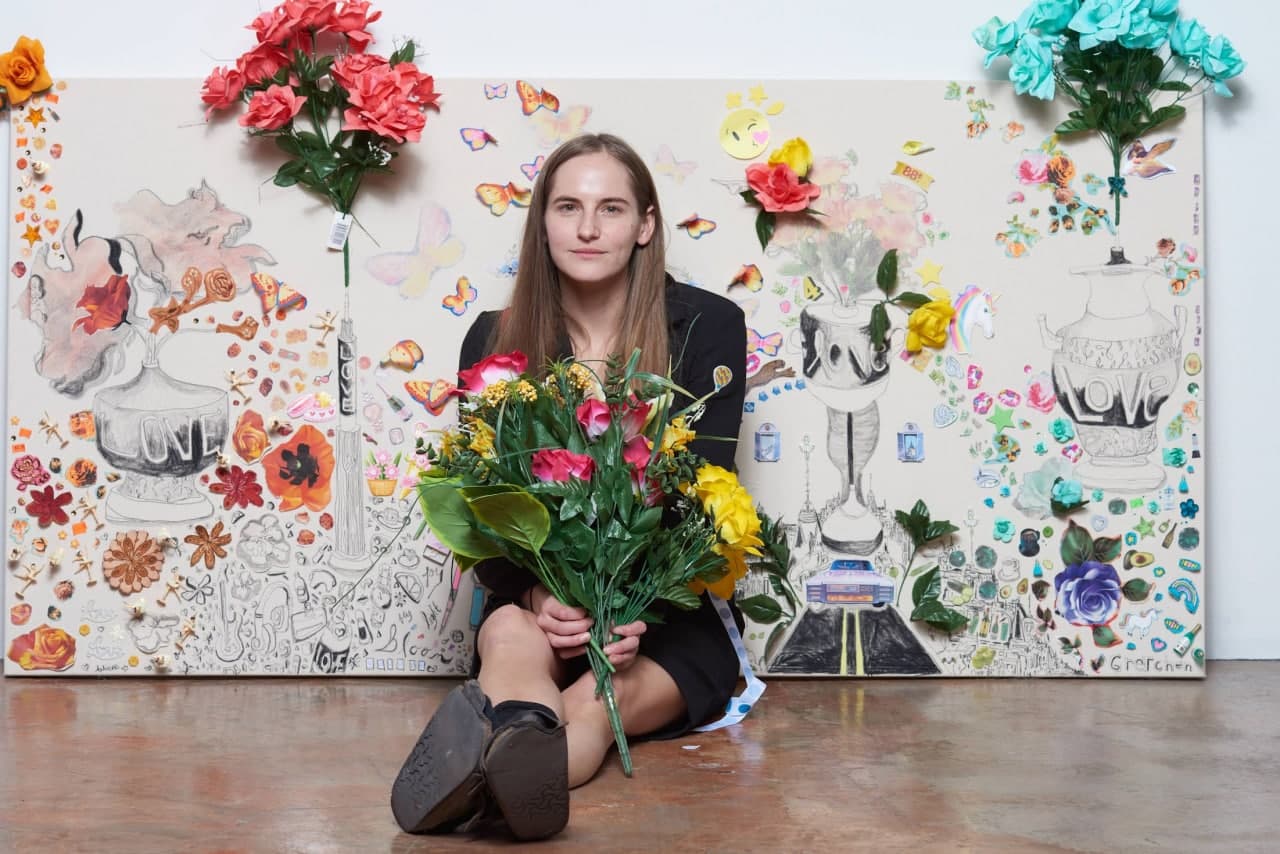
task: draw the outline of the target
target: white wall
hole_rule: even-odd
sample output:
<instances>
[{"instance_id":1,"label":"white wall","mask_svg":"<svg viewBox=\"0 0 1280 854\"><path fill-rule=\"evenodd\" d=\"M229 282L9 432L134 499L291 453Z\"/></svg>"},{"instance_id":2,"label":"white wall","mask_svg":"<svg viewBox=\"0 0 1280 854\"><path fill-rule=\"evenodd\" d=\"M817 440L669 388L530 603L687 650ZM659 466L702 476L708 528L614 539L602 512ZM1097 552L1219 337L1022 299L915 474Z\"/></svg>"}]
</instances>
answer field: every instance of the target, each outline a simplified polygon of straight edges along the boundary
<instances>
[{"instance_id":1,"label":"white wall","mask_svg":"<svg viewBox=\"0 0 1280 854\"><path fill-rule=\"evenodd\" d=\"M909 3L736 0L732 3L680 0L515 2L420 2L381 0L384 19L374 26L376 37L414 36L426 52L425 67L439 77L509 77L724 78L750 82L780 78L963 79L983 76L980 52L967 33L992 14L1014 18L1026 3L1019 0L917 0ZM1280 454L1261 428L1280 424L1273 364L1273 346L1280 334L1280 309L1263 226L1274 226L1267 195L1277 184L1266 159L1280 131L1280 77L1265 42L1273 33L1257 0L1182 0L1183 11L1230 37L1250 64L1232 102L1211 97L1206 128L1207 286L1212 292L1208 314L1207 393L1210 427L1203 461L1209 486L1206 574L1211 574L1206 636L1213 658L1280 658L1275 572L1256 538L1280 519L1273 503L1280 490ZM188 3L153 0L46 0L37 4L5 0L0 18L0 51L22 34L42 39L56 77L203 77L215 63L232 61L249 44L243 26L270 4L246 0ZM121 87L119 133L128 133L130 112L147 109ZM0 142L8 152L7 126L0 130Z\"/></svg>"}]
</instances>

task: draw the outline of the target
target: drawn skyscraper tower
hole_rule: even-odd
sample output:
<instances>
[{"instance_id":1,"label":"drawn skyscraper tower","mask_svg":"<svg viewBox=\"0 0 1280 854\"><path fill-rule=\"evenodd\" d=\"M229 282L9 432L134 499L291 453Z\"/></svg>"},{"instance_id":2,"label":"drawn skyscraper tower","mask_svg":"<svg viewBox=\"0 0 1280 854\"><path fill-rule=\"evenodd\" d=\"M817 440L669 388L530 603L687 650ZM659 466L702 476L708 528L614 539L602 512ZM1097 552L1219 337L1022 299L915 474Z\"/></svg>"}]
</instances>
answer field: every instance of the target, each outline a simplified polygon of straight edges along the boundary
<instances>
[{"instance_id":1,"label":"drawn skyscraper tower","mask_svg":"<svg viewBox=\"0 0 1280 854\"><path fill-rule=\"evenodd\" d=\"M335 540L330 565L335 571L349 574L364 572L368 561L361 490L360 443L360 428L356 413L358 391L357 386L356 341L347 298L338 337L339 422L336 439L336 450L334 534Z\"/></svg>"}]
</instances>

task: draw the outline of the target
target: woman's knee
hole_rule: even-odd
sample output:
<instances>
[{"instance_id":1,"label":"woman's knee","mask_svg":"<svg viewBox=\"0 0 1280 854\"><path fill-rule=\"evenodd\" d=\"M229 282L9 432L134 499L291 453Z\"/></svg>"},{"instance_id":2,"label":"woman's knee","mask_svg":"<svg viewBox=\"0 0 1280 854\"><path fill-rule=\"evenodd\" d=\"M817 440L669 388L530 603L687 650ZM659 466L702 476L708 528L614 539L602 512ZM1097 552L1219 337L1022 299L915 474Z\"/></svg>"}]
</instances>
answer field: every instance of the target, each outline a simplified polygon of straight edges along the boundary
<instances>
[{"instance_id":1,"label":"woman's knee","mask_svg":"<svg viewBox=\"0 0 1280 854\"><path fill-rule=\"evenodd\" d=\"M508 604L498 608L484 620L477 637L477 648L482 661L491 660L495 657L532 656L553 659L553 653L543 631L538 627L534 615L513 604Z\"/></svg>"}]
</instances>

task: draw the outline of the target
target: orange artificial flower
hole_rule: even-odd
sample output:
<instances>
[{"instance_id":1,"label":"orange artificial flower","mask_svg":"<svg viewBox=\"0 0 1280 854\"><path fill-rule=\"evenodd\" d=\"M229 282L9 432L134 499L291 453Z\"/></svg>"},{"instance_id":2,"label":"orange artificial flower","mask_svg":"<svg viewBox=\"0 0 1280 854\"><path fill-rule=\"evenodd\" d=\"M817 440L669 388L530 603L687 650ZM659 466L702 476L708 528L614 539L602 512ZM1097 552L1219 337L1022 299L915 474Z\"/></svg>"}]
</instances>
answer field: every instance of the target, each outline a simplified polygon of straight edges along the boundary
<instances>
[{"instance_id":1,"label":"orange artificial flower","mask_svg":"<svg viewBox=\"0 0 1280 854\"><path fill-rule=\"evenodd\" d=\"M11 105L23 104L35 93L43 91L52 87L52 80L44 64L44 49L41 42L20 35L11 52L0 54L0 87L5 88L5 96Z\"/></svg>"},{"instance_id":2,"label":"orange artificial flower","mask_svg":"<svg viewBox=\"0 0 1280 854\"><path fill-rule=\"evenodd\" d=\"M232 434L232 444L237 453L245 462L252 463L260 459L266 451L270 441L265 429L263 418L258 412L246 409L240 416Z\"/></svg>"},{"instance_id":3,"label":"orange artificial flower","mask_svg":"<svg viewBox=\"0 0 1280 854\"><path fill-rule=\"evenodd\" d=\"M320 511L328 505L331 495L330 484L335 465L334 451L324 434L311 425L305 425L296 432L287 444L274 449L262 459L268 489L281 500L279 510L288 512L304 505L311 510Z\"/></svg>"}]
</instances>

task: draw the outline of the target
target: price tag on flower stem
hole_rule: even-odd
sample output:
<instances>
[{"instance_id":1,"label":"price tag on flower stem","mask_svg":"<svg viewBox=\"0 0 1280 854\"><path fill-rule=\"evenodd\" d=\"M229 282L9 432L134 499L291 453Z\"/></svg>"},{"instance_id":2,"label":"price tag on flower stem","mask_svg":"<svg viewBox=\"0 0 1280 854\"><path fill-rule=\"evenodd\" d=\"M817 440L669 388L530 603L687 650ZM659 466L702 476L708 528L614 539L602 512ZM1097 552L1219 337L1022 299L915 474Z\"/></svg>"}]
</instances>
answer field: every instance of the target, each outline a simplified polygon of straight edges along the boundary
<instances>
[{"instance_id":1,"label":"price tag on flower stem","mask_svg":"<svg viewBox=\"0 0 1280 854\"><path fill-rule=\"evenodd\" d=\"M340 250L344 247L350 231L353 219L351 214L347 213L335 212L328 239L327 248L335 250Z\"/></svg>"},{"instance_id":2,"label":"price tag on flower stem","mask_svg":"<svg viewBox=\"0 0 1280 854\"><path fill-rule=\"evenodd\" d=\"M711 731L729 726L741 722L764 693L766 686L754 673L750 665L743 640L726 601L710 594L713 604L723 623L739 660L741 672L746 684L745 690L741 695L732 697L722 718L712 723L693 729L699 732Z\"/></svg>"}]
</instances>

